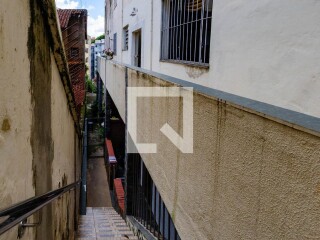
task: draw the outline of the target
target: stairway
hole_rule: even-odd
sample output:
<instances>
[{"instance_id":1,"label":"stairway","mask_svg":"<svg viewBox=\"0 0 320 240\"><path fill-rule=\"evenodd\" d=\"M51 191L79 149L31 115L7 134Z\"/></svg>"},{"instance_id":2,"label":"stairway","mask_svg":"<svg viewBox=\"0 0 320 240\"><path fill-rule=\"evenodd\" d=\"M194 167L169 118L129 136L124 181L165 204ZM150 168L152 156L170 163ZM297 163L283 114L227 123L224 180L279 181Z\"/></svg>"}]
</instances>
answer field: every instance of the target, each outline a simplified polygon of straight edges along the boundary
<instances>
[{"instance_id":1,"label":"stairway","mask_svg":"<svg viewBox=\"0 0 320 240\"><path fill-rule=\"evenodd\" d=\"M80 216L77 235L76 239L79 240L124 240L133 239L137 240L138 239L128 227L125 222L119 214L111 207L105 207L93 208L87 207L87 215Z\"/></svg>"}]
</instances>

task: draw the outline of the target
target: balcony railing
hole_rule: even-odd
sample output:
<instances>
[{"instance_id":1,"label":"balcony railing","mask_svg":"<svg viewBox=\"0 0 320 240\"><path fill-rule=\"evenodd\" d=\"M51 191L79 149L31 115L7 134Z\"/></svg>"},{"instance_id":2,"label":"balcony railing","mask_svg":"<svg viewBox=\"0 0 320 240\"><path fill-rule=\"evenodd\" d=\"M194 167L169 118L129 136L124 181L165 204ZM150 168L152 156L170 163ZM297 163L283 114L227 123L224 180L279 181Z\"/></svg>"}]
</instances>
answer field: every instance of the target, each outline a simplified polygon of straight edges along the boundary
<instances>
[{"instance_id":1,"label":"balcony railing","mask_svg":"<svg viewBox=\"0 0 320 240\"><path fill-rule=\"evenodd\" d=\"M180 238L178 233L175 227L172 219L148 171L139 154L134 154L130 160L131 164L133 174L132 181L131 212L132 216L142 225L153 234L156 238L160 239L164 239L179 240Z\"/></svg>"}]
</instances>

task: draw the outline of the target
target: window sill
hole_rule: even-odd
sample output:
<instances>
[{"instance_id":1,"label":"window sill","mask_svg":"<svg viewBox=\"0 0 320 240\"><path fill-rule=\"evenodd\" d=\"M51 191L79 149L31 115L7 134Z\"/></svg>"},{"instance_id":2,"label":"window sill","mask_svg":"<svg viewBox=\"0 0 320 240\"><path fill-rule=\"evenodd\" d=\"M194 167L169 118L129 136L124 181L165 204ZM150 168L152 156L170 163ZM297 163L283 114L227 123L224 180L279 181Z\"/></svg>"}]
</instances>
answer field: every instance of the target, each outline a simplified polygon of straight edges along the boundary
<instances>
[{"instance_id":1,"label":"window sill","mask_svg":"<svg viewBox=\"0 0 320 240\"><path fill-rule=\"evenodd\" d=\"M209 69L210 67L211 66L207 63L202 63L192 62L180 60L167 60L161 59L160 62L176 64L185 65L192 67L202 68Z\"/></svg>"}]
</instances>

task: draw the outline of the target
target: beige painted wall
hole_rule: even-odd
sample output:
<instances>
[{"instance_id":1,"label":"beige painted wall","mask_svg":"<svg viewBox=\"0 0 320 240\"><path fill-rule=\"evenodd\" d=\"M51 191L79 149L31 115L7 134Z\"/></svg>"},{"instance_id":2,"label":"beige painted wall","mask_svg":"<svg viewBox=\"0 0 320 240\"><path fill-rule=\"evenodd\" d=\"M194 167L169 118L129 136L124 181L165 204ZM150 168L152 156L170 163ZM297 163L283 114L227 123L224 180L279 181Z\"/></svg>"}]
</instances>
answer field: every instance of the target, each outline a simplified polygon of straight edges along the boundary
<instances>
[{"instance_id":1,"label":"beige painted wall","mask_svg":"<svg viewBox=\"0 0 320 240\"><path fill-rule=\"evenodd\" d=\"M208 97L194 93L194 154L183 154L163 135L159 132L159 128L167 122L177 131L181 131L181 103L176 100L160 100L141 98L139 102L138 119L139 138L141 142L158 143L158 154L146 154L142 155L148 169L157 186L176 225L179 233L183 239L304 239L320 237L320 190L320 139L316 137L222 103ZM167 84L163 81L139 75L134 71L129 71L129 86L162 86Z\"/></svg>"},{"instance_id":2,"label":"beige painted wall","mask_svg":"<svg viewBox=\"0 0 320 240\"><path fill-rule=\"evenodd\" d=\"M52 56L52 86L51 90L52 94L52 127L54 146L54 157L52 165L52 189L56 189L75 182L80 179L81 158L80 156L81 150L79 144L79 139L74 127L74 123L69 111L67 101L64 90L57 67ZM75 191L68 193L53 203L54 229L54 239L73 239L75 226L74 218L75 204L80 205L76 201Z\"/></svg>"},{"instance_id":3,"label":"beige painted wall","mask_svg":"<svg viewBox=\"0 0 320 240\"><path fill-rule=\"evenodd\" d=\"M66 93L54 58L49 46L47 32L43 30L43 19L39 16L33 26L33 31L30 30L31 22L30 3L35 0L21 2L16 0L3 0L0 6L0 67L1 71L0 78L1 89L0 96L0 157L1 161L0 176L0 209L8 207L42 192L49 191L73 182L79 178L81 149L73 119L68 105ZM75 214L75 193L71 192L55 202L43 212L53 211L48 215L44 215L42 225L36 229L29 228L23 239L35 239L37 230L38 239L64 239L71 239L73 235ZM17 226L0 237L1 240L17 239ZM39 13L39 6L33 5L34 15ZM37 148L42 145L47 146L52 152L43 151L47 148ZM27 222L36 222L37 218L30 217ZM30 42L32 33L36 42ZM36 161L41 158L45 164ZM50 166L44 171L40 168ZM46 216L52 216L49 222ZM52 220L52 226L47 224ZM41 91L48 95L41 95ZM42 34L37 31L41 28ZM36 137L41 133L41 138ZM41 181L46 184L41 186ZM43 89L37 89L38 85ZM29 73L32 68L33 74ZM43 61L41 65L37 62Z\"/></svg>"},{"instance_id":4,"label":"beige painted wall","mask_svg":"<svg viewBox=\"0 0 320 240\"><path fill-rule=\"evenodd\" d=\"M182 154L159 130L163 124L168 123L178 132L182 132L182 100L161 98L156 99L140 98L138 102L138 142L143 143L158 143L158 154L143 154L142 157L173 219L177 229L182 239L315 239L320 238L320 141L319 137L300 131L236 107L228 103L223 103L202 94L194 93L194 154ZM174 86L170 83L129 69L128 74L129 86ZM115 78L109 71L107 81L124 81L124 79ZM122 105L117 105L119 110L123 112ZM117 89L112 95L124 89Z\"/></svg>"},{"instance_id":5,"label":"beige painted wall","mask_svg":"<svg viewBox=\"0 0 320 240\"><path fill-rule=\"evenodd\" d=\"M125 114L125 81L123 81L125 78L125 68L119 65L115 65L108 61L107 62L105 58L98 58L98 66L100 76L104 84L108 90L111 90L109 92L116 106L118 106L119 113L124 123L126 121ZM114 81L113 79L119 79Z\"/></svg>"},{"instance_id":6,"label":"beige painted wall","mask_svg":"<svg viewBox=\"0 0 320 240\"><path fill-rule=\"evenodd\" d=\"M30 23L29 2L25 1L21 2L17 0L5 0L1 2L0 11L0 67L1 71L0 78L1 87L0 94L0 157L1 161L0 176L0 209L6 207L30 197L34 196L34 189L32 183L32 152L30 142L32 114L31 96L29 92L30 86L30 63L28 57L28 51L26 42L28 41L28 28ZM17 228L15 228L4 235L0 236L0 240L11 239L16 239L17 235ZM25 237L31 239L32 237L32 230L30 229ZM12 27L12 23L15 23L17 27Z\"/></svg>"}]
</instances>

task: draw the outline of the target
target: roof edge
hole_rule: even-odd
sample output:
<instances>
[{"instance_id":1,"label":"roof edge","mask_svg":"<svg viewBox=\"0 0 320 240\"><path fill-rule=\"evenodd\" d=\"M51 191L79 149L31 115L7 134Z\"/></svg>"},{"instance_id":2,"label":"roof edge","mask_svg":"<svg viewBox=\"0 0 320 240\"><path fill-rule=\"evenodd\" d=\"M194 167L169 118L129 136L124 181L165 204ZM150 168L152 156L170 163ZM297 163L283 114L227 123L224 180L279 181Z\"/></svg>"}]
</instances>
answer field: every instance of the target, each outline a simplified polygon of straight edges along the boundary
<instances>
[{"instance_id":1,"label":"roof edge","mask_svg":"<svg viewBox=\"0 0 320 240\"><path fill-rule=\"evenodd\" d=\"M50 35L51 39L51 47L60 75L65 91L68 103L69 109L74 121L77 132L79 135L81 132L80 124L76 110L75 98L72 89L71 79L68 66L61 32L57 14L56 7L54 0L38 0L39 4L43 11L43 18L46 18L48 20L44 22L48 25L48 31Z\"/></svg>"}]
</instances>

